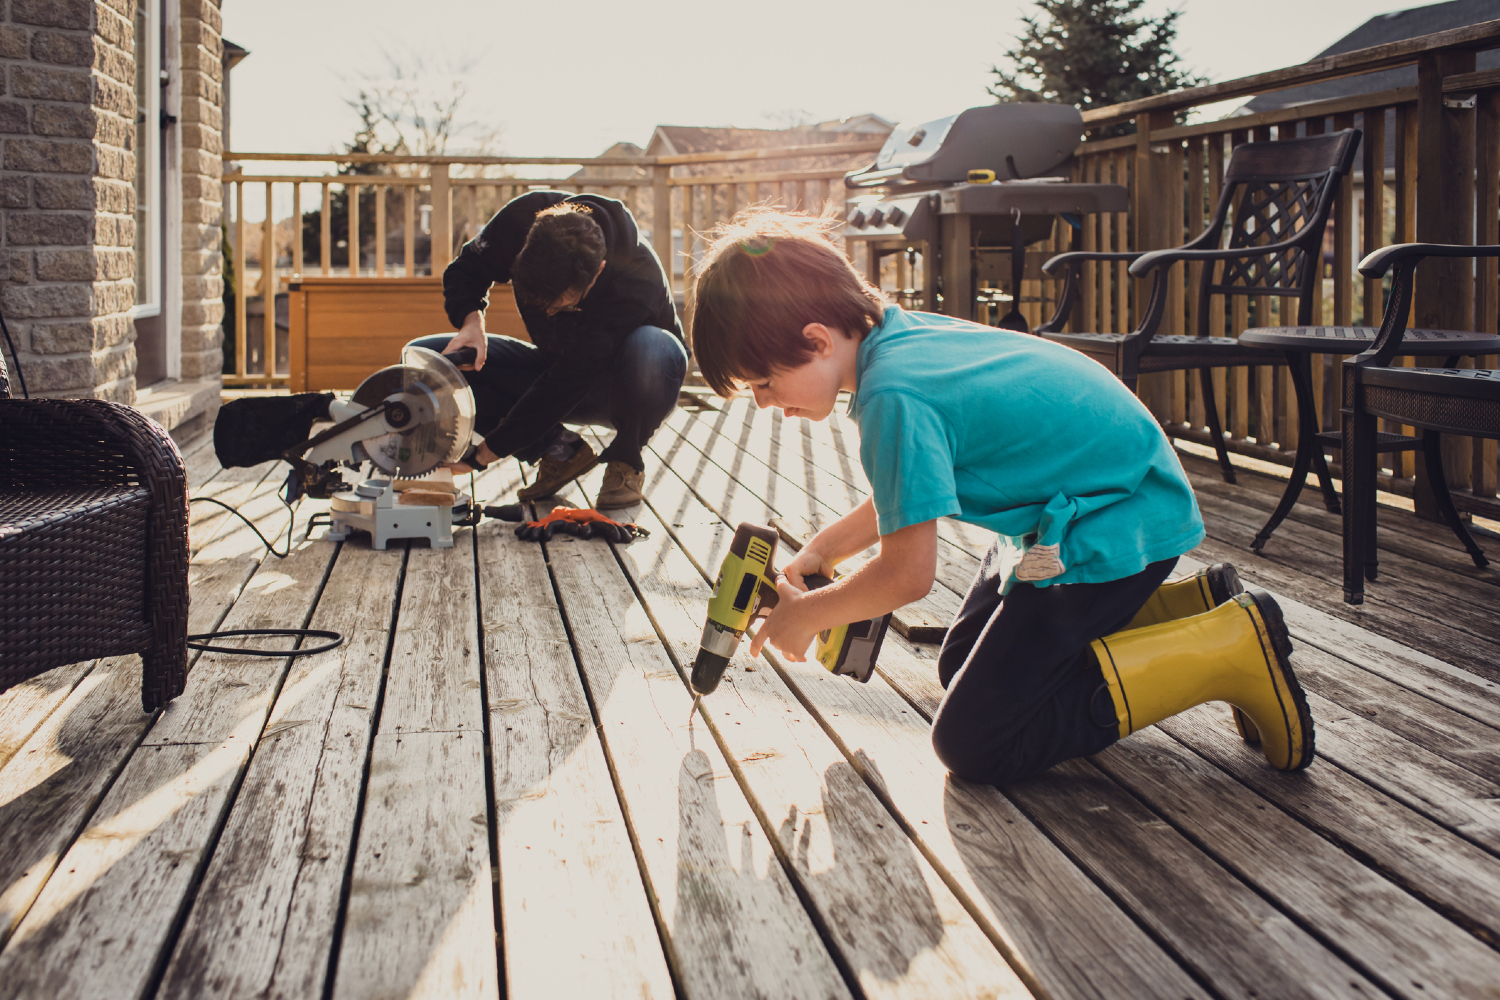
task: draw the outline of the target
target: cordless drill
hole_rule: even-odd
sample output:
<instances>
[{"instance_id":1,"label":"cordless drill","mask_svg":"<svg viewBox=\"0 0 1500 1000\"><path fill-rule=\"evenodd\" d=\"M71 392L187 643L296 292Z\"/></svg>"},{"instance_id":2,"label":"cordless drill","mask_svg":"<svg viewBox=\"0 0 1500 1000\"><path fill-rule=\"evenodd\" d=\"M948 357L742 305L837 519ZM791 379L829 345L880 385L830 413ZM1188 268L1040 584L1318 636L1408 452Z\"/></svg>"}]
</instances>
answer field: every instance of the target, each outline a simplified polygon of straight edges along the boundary
<instances>
[{"instance_id":1,"label":"cordless drill","mask_svg":"<svg viewBox=\"0 0 1500 1000\"><path fill-rule=\"evenodd\" d=\"M692 668L691 685L696 694L705 695L715 690L747 627L760 611L772 609L780 599L775 587L774 557L779 540L776 530L747 522L739 525L721 567L711 599L699 651ZM891 617L889 613L871 619L825 630L816 637L815 658L830 672L855 677L863 683L869 680ZM825 586L832 581L820 575L808 575L803 578L810 590Z\"/></svg>"}]
</instances>

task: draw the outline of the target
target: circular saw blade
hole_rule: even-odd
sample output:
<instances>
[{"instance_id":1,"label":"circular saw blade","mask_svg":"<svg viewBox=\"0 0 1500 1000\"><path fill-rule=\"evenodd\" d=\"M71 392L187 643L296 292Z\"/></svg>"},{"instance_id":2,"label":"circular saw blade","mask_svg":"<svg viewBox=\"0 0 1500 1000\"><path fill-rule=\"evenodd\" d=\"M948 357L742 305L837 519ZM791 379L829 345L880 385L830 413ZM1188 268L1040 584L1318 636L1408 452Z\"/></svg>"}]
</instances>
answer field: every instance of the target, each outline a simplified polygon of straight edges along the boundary
<instances>
[{"instance_id":1,"label":"circular saw blade","mask_svg":"<svg viewBox=\"0 0 1500 1000\"><path fill-rule=\"evenodd\" d=\"M363 443L374 465L389 474L415 479L446 463L457 461L467 450L473 430L475 407L472 391L458 369L435 351L410 346L403 351L402 364L378 371L362 382L351 399L362 406L376 406L394 394L408 395L425 416L409 428L367 439Z\"/></svg>"}]
</instances>

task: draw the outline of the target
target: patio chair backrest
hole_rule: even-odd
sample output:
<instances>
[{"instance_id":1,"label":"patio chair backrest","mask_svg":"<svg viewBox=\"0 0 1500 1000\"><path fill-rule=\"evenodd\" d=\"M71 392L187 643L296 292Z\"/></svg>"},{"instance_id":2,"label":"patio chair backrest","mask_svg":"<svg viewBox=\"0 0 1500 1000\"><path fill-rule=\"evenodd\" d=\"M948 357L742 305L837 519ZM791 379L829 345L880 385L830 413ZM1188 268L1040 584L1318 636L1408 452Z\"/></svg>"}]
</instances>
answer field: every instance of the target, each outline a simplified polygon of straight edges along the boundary
<instances>
[{"instance_id":1,"label":"patio chair backrest","mask_svg":"<svg viewBox=\"0 0 1500 1000\"><path fill-rule=\"evenodd\" d=\"M1231 259L1202 269L1199 331L1207 330L1208 306L1211 294L1300 296L1298 325L1310 324L1314 282L1321 274L1321 249L1326 225L1341 178L1350 171L1361 134L1356 128L1285 141L1245 143L1235 148L1225 173L1223 192L1207 231L1190 245L1201 248L1249 248L1289 242L1293 245L1273 254Z\"/></svg>"}]
</instances>

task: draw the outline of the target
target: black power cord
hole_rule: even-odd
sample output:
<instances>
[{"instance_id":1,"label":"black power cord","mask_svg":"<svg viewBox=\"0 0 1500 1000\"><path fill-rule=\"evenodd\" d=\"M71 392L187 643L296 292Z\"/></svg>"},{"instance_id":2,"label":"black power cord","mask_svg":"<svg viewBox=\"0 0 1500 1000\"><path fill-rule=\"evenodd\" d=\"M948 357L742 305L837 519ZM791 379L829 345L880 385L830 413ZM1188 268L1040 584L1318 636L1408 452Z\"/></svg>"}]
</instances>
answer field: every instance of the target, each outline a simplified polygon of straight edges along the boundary
<instances>
[{"instance_id":1,"label":"black power cord","mask_svg":"<svg viewBox=\"0 0 1500 1000\"><path fill-rule=\"evenodd\" d=\"M191 635L187 637L189 648L210 652L240 655L292 658L326 652L342 645L343 635L334 631L305 629L251 629L247 630L227 630ZM328 639L332 641L316 647L280 650L211 646L205 641L244 636L290 636ZM286 551L278 552L253 523L237 509L213 497L191 497L190 502L204 501L218 505L236 516L252 530L270 553L282 560L290 554L290 546L294 530L295 512L286 498L286 486L276 494L288 511L289 519L286 535ZM328 516L324 513L313 515L309 520L309 530L316 523L319 516Z\"/></svg>"}]
</instances>

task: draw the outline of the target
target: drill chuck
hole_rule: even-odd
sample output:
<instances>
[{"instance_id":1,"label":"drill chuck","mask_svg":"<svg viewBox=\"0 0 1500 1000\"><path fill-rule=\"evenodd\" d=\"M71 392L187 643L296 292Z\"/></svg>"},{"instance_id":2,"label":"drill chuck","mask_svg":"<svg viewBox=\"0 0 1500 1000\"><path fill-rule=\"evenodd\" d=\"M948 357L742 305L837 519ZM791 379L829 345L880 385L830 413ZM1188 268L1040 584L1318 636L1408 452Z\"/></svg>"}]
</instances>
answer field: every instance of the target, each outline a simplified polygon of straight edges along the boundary
<instances>
[{"instance_id":1,"label":"drill chuck","mask_svg":"<svg viewBox=\"0 0 1500 1000\"><path fill-rule=\"evenodd\" d=\"M702 636L699 652L694 662L691 678L691 686L698 695L706 695L716 689L739 643L742 632L724 627L711 619L706 623Z\"/></svg>"}]
</instances>

